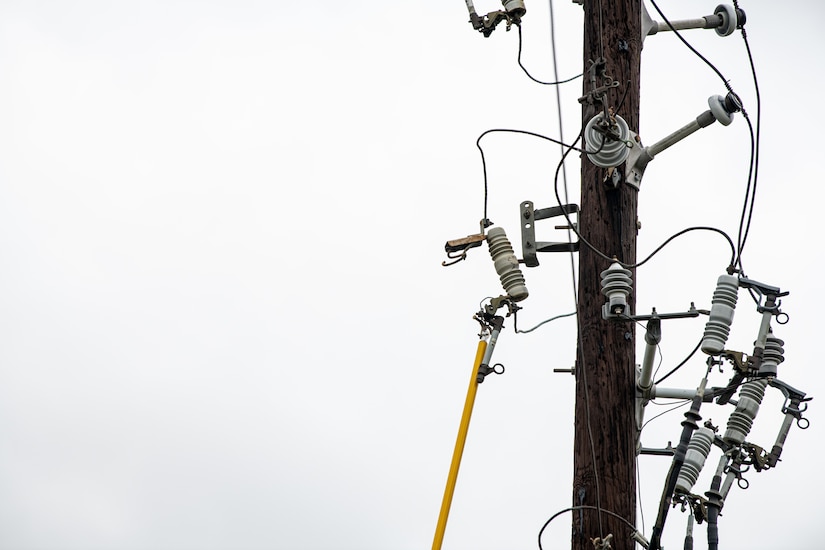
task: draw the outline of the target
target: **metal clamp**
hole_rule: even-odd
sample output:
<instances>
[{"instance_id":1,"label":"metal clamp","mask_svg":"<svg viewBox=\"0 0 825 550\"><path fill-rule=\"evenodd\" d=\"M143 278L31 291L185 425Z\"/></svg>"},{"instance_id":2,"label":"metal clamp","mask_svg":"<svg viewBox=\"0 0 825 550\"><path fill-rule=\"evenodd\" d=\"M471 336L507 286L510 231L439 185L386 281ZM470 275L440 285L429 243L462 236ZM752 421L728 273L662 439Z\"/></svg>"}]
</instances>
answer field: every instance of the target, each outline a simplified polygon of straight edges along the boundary
<instances>
[{"instance_id":1,"label":"metal clamp","mask_svg":"<svg viewBox=\"0 0 825 550\"><path fill-rule=\"evenodd\" d=\"M757 472L771 468L768 455L763 448L757 445L749 443L744 443L743 450L748 454L748 461L744 464L752 464Z\"/></svg>"},{"instance_id":2,"label":"metal clamp","mask_svg":"<svg viewBox=\"0 0 825 550\"><path fill-rule=\"evenodd\" d=\"M489 37L499 23L506 20L506 28L508 32L513 24L520 25L521 19L526 13L523 2L516 0L502 1L505 10L494 11L482 16L478 15L473 5L472 0L465 0L469 11L470 21L474 29L482 33L485 37Z\"/></svg>"},{"instance_id":3,"label":"metal clamp","mask_svg":"<svg viewBox=\"0 0 825 550\"><path fill-rule=\"evenodd\" d=\"M603 100L605 95L608 90L619 87L620 83L607 74L606 69L606 59L599 57L594 60L589 60L590 65L587 71L589 80L591 84L591 90L585 95L580 97L577 101L581 104L587 104L594 105L598 102L604 104ZM597 87L597 79L601 78L602 85ZM603 105L606 114L607 106Z\"/></svg>"},{"instance_id":4,"label":"metal clamp","mask_svg":"<svg viewBox=\"0 0 825 550\"><path fill-rule=\"evenodd\" d=\"M504 365L500 363L495 363L492 367L486 364L481 364L479 367L476 380L479 384L483 382L487 375L493 373L499 375L503 374L505 371Z\"/></svg>"}]
</instances>

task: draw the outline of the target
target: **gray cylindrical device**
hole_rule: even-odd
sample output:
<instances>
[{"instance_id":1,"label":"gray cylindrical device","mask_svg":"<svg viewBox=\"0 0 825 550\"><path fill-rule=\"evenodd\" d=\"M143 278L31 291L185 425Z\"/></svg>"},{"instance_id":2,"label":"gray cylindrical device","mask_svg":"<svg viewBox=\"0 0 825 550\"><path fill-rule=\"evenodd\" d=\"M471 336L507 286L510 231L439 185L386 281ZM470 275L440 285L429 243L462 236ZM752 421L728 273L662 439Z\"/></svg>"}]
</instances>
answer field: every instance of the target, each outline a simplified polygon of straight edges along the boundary
<instances>
[{"instance_id":1,"label":"gray cylindrical device","mask_svg":"<svg viewBox=\"0 0 825 550\"><path fill-rule=\"evenodd\" d=\"M709 319L706 324L701 347L702 351L709 355L714 355L723 351L728 338L738 297L738 277L731 275L722 275L718 278L716 290L714 291Z\"/></svg>"},{"instance_id":2,"label":"gray cylindrical device","mask_svg":"<svg viewBox=\"0 0 825 550\"><path fill-rule=\"evenodd\" d=\"M759 369L760 376L777 376L777 366L784 361L784 341L774 336L770 329L767 336L762 359Z\"/></svg>"},{"instance_id":3,"label":"gray cylindrical device","mask_svg":"<svg viewBox=\"0 0 825 550\"><path fill-rule=\"evenodd\" d=\"M740 390L739 399L736 409L729 417L726 431L723 438L726 442L736 445L742 444L750 431L762 401L768 381L767 379L763 378L749 381L745 383Z\"/></svg>"},{"instance_id":4,"label":"gray cylindrical device","mask_svg":"<svg viewBox=\"0 0 825 550\"><path fill-rule=\"evenodd\" d=\"M685 457L684 461L679 472L676 484L676 490L684 493L690 493L704 465L710 450L715 435L712 429L706 427L702 427L695 431L690 441Z\"/></svg>"},{"instance_id":5,"label":"gray cylindrical device","mask_svg":"<svg viewBox=\"0 0 825 550\"><path fill-rule=\"evenodd\" d=\"M526 12L525 3L521 0L502 0L502 4L506 12L512 15L519 17L523 16Z\"/></svg>"},{"instance_id":6,"label":"gray cylindrical device","mask_svg":"<svg viewBox=\"0 0 825 550\"><path fill-rule=\"evenodd\" d=\"M517 302L527 298L529 294L525 284L525 280L520 268L512 246L503 228L496 227L489 229L487 235L487 240L490 254L504 290L511 299Z\"/></svg>"}]
</instances>

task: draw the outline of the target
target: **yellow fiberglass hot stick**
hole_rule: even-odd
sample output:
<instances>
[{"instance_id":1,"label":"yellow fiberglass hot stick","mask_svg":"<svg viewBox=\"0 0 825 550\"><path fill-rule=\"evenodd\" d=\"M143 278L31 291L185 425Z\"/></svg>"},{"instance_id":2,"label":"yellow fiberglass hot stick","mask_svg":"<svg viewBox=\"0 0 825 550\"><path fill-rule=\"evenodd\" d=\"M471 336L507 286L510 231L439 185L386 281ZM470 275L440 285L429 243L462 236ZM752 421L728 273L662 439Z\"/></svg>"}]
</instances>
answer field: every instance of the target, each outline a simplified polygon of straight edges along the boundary
<instances>
[{"instance_id":1,"label":"yellow fiberglass hot stick","mask_svg":"<svg viewBox=\"0 0 825 550\"><path fill-rule=\"evenodd\" d=\"M483 339L479 342L468 389L450 468L441 507L432 547L433 550L440 550L444 535L461 460L468 431L478 385L477 377L479 368L484 358L488 343Z\"/></svg>"},{"instance_id":2,"label":"yellow fiberglass hot stick","mask_svg":"<svg viewBox=\"0 0 825 550\"><path fill-rule=\"evenodd\" d=\"M440 550L442 543L457 477L469 426L478 384L482 383L489 373L501 374L505 371L503 365L498 364L490 367L492 355L503 326L504 317L488 312L481 311L473 317L482 324L481 340L478 347L463 412L441 508L433 544L433 550ZM493 311L503 302L498 302ZM485 335L489 335L489 341L485 339Z\"/></svg>"}]
</instances>

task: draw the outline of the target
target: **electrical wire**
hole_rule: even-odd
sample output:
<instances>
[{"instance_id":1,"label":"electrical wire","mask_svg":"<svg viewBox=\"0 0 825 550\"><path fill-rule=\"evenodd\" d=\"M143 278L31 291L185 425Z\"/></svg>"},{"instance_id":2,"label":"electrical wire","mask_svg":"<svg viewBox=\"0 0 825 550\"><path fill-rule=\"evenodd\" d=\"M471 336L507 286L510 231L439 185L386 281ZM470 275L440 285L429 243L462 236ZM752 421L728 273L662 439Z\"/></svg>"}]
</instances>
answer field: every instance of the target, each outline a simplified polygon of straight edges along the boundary
<instances>
[{"instance_id":1,"label":"electrical wire","mask_svg":"<svg viewBox=\"0 0 825 550\"><path fill-rule=\"evenodd\" d=\"M513 315L514 319L514 328L516 333L524 334L529 333L537 329L545 324L555 320L576 315L577 315L577 311L572 311L574 312L558 315L557 315L541 322L532 328L525 330L519 330L517 327L517 314L515 311Z\"/></svg>"},{"instance_id":2,"label":"electrical wire","mask_svg":"<svg viewBox=\"0 0 825 550\"><path fill-rule=\"evenodd\" d=\"M751 160L749 168L748 179L743 203L738 232L737 247L737 263L742 271L741 256L750 226L752 217L756 188L756 181L753 177L754 173L755 159L757 155L756 139L754 137L754 128L749 117L745 117L749 132L750 138L750 156ZM747 212L747 223L745 222L746 216ZM744 230L745 224L747 228Z\"/></svg>"},{"instance_id":3,"label":"electrical wire","mask_svg":"<svg viewBox=\"0 0 825 550\"><path fill-rule=\"evenodd\" d=\"M575 256L572 246L572 229L569 224L566 231L570 250L569 254L573 295L573 301L577 312L578 310L578 297ZM553 5L553 0L548 0L550 27L551 46L554 76L558 81L558 70L555 25L555 19ZM562 110L561 92L558 86L555 89L558 122L559 136L562 141L564 141L563 119ZM569 203L568 181L565 160L566 156L565 151L565 147L561 145L562 155L561 164L565 198L565 202ZM603 148L606 142L603 134L599 150ZM581 334L580 328L577 321L577 333Z\"/></svg>"},{"instance_id":4,"label":"electrical wire","mask_svg":"<svg viewBox=\"0 0 825 550\"><path fill-rule=\"evenodd\" d=\"M672 412L692 402L692 399L686 399L678 402L678 404L656 415L645 421L640 430L641 433L647 425L654 420L670 412Z\"/></svg>"},{"instance_id":5,"label":"electrical wire","mask_svg":"<svg viewBox=\"0 0 825 550\"><path fill-rule=\"evenodd\" d=\"M593 471L598 471L590 411L590 397L587 376L587 367L582 353L581 362L581 374L584 391L586 413L585 417ZM560 168L563 176L565 199L569 198L567 175L565 161L567 156L583 135L584 127L583 126L571 147L562 146L562 155L555 173L554 184L558 195L558 175ZM555 20L552 0L548 0L551 29L551 38L553 67L555 78L558 79L558 68L556 52L555 31ZM569 255L570 261L573 298L576 313L579 309L578 296L578 289L575 265L575 257L571 246ZM596 494L596 503L597 517L600 537L603 537L602 509L601 504L601 490L598 475L593 475ZM563 139L562 110L560 90L557 85L556 93L559 133L560 138ZM583 332L580 319L577 315L576 324L578 343L583 342ZM568 218L568 227L567 231L568 243L572 244L571 230L573 227ZM600 152L606 141L603 135L599 150ZM539 534L539 547L541 550L541 530ZM578 378L578 371L574 372ZM542 529L550 522L551 518Z\"/></svg>"},{"instance_id":6,"label":"electrical wire","mask_svg":"<svg viewBox=\"0 0 825 550\"><path fill-rule=\"evenodd\" d=\"M704 56L685 39L677 29L676 29L658 6L655 0L650 0L651 3L663 20L668 26L669 28L687 48L703 61L722 81L729 92L733 94L739 99L739 97L733 90L729 82L717 67Z\"/></svg>"},{"instance_id":7,"label":"electrical wire","mask_svg":"<svg viewBox=\"0 0 825 550\"><path fill-rule=\"evenodd\" d=\"M758 175L760 148L761 108L761 98L755 66L746 31L742 25L741 34L746 50L752 75L757 106L756 127L755 152L752 148L751 159L752 159L751 166L753 173L753 188L750 200L750 206L748 215L748 219L744 235L742 233L742 222L740 219L740 230L739 249L738 253L741 269L741 258L742 250L747 239L753 212L753 207L755 200ZM743 206L742 220L744 220L745 210L745 205L747 205L747 191L746 194L746 200ZM734 9L739 10L738 1L733 0Z\"/></svg>"},{"instance_id":8,"label":"electrical wire","mask_svg":"<svg viewBox=\"0 0 825 550\"><path fill-rule=\"evenodd\" d=\"M555 21L553 5L553 0L548 0L549 10L551 46L554 77L558 81L558 69L555 26ZM561 91L558 85L555 89L559 135L560 140L564 141L563 120L562 110ZM562 161L562 170L565 193L565 199L568 198L567 176L566 165ZM571 248L570 254L571 264L573 271L573 287L575 292L575 277L574 254ZM569 227L567 233L568 239L568 243L572 243L572 238ZM605 143L605 139L602 135L602 142L600 146L600 151ZM564 155L564 146L561 146L562 155Z\"/></svg>"},{"instance_id":9,"label":"electrical wire","mask_svg":"<svg viewBox=\"0 0 825 550\"><path fill-rule=\"evenodd\" d=\"M581 364L576 369L576 377L580 371L584 388L585 404L585 417L588 439L590 447L592 464L595 473L598 469L590 411L590 397L587 376L587 366L584 360L584 354L581 354ZM593 475L596 494L596 506L600 537L603 537L603 530L600 485L598 475ZM583 126L573 144L564 151L555 171L554 183L556 195L558 198L558 175L568 154L574 149L573 145L579 142L583 134L584 126ZM573 281L573 293L577 313L579 309L578 294L574 264L571 251L571 269ZM580 346L583 341L583 330L581 324L581 320L577 315L577 337ZM573 227L563 207L562 210L568 220L568 227ZM567 193L566 180L565 178L565 193ZM541 532L538 537L540 543Z\"/></svg>"},{"instance_id":10,"label":"electrical wire","mask_svg":"<svg viewBox=\"0 0 825 550\"><path fill-rule=\"evenodd\" d=\"M717 388L710 392L711 399L717 397L723 394L730 389L730 386L726 386ZM736 390L744 384L753 380L753 378L744 378L731 388Z\"/></svg>"},{"instance_id":11,"label":"electrical wire","mask_svg":"<svg viewBox=\"0 0 825 550\"><path fill-rule=\"evenodd\" d=\"M728 79L722 74L720 70L686 40L674 27L664 14L655 1L651 0L653 6L670 29L687 48L698 57L719 77L730 94L734 96L741 106L741 112L748 124L751 141L751 148L747 183L739 229L736 255L738 261L731 266L741 265L741 256L749 231L752 219L757 187L760 142L761 100L756 72L752 54L744 27L741 27L741 33L745 44L753 79L757 105L756 137L754 139L754 129L747 111L741 98L733 89ZM738 1L733 0L734 9L739 10ZM745 221L747 211L747 222Z\"/></svg>"},{"instance_id":12,"label":"electrical wire","mask_svg":"<svg viewBox=\"0 0 825 550\"><path fill-rule=\"evenodd\" d=\"M615 110L616 113L619 113L622 107L627 96L628 91L630 87L631 82L632 81L628 80L624 91L621 99Z\"/></svg>"},{"instance_id":13,"label":"electrical wire","mask_svg":"<svg viewBox=\"0 0 825 550\"><path fill-rule=\"evenodd\" d=\"M670 371L654 382L654 385L657 385L669 377L677 371L689 361L701 347L702 339L699 342L686 358Z\"/></svg>"},{"instance_id":14,"label":"electrical wire","mask_svg":"<svg viewBox=\"0 0 825 550\"><path fill-rule=\"evenodd\" d=\"M595 154L601 151L606 141L603 135L599 149L595 151L589 151L575 147L582 134L580 132L579 137L573 145L568 145L559 140L537 133L524 130L497 128L484 131L477 139L476 146L479 149L482 161L484 194L483 213L483 220L487 223L488 219L487 215L488 209L488 182L486 158L483 149L480 144L481 139L488 134L497 132L523 134L549 141L560 145L568 150L575 150L582 153L591 154ZM570 224L571 223L566 212L564 214ZM565 192L567 195L566 186L566 178L565 181ZM565 154L562 158L562 167L563 161Z\"/></svg>"},{"instance_id":15,"label":"electrical wire","mask_svg":"<svg viewBox=\"0 0 825 550\"><path fill-rule=\"evenodd\" d=\"M645 531L645 522L642 501L641 478L639 464L639 455L637 454L635 458L637 483L637 493L638 497L637 500L641 523L641 532L644 533Z\"/></svg>"},{"instance_id":16,"label":"electrical wire","mask_svg":"<svg viewBox=\"0 0 825 550\"><path fill-rule=\"evenodd\" d=\"M562 213L569 225L579 238L580 242L589 248L597 255L610 262L618 261L621 266L625 268L630 269L642 266L650 260L667 245L672 241L680 236L689 232L701 230L715 232L721 235L727 240L731 250L731 266L735 266L736 254L736 248L731 238L722 230L714 227L704 226L693 226L682 230L674 234L666 240L644 259L634 264L628 264L611 257L599 250L585 238L575 226L566 211L562 208ZM555 194L557 202L561 207L563 205L558 188L558 179L559 169L557 168L555 176ZM583 132L583 127L577 139L574 143L577 143L582 136Z\"/></svg>"},{"instance_id":17,"label":"electrical wire","mask_svg":"<svg viewBox=\"0 0 825 550\"><path fill-rule=\"evenodd\" d=\"M583 72L577 75L564 80L558 80L558 74L555 74L556 81L552 82L545 82L533 77L522 63L521 59L522 51L522 30L521 25L518 25L518 52L517 61L519 66L527 76L529 78L535 82L542 85L558 85L571 82L583 76ZM555 47L553 50L555 55ZM555 56L554 58L554 66L555 64ZM552 6L551 11L552 13Z\"/></svg>"},{"instance_id":18,"label":"electrical wire","mask_svg":"<svg viewBox=\"0 0 825 550\"><path fill-rule=\"evenodd\" d=\"M580 505L578 506L573 506L559 511L549 518L543 525L538 534L538 544L539 550L544 550L541 542L541 538L544 531L554 519L565 513L580 510L596 510L596 506L584 505ZM635 526L625 518L618 514L609 510L600 509L600 512L610 515L622 521L631 529L634 534L638 532Z\"/></svg>"},{"instance_id":19,"label":"electrical wire","mask_svg":"<svg viewBox=\"0 0 825 550\"><path fill-rule=\"evenodd\" d=\"M663 354L660 343L656 343L656 349L659 359L656 367L653 373L653 377L661 367L663 363ZM643 330L647 331L647 326L640 321L635 319L629 315L619 314L618 317L628 321L634 322L636 324Z\"/></svg>"},{"instance_id":20,"label":"electrical wire","mask_svg":"<svg viewBox=\"0 0 825 550\"><path fill-rule=\"evenodd\" d=\"M488 219L488 182L486 158L480 143L482 138L491 133L513 133L527 135L545 140L567 147L574 149L581 152L585 152L580 149L564 144L562 141L551 138L544 135L524 130L495 128L487 130L480 134L476 141L476 146L480 152L482 162L484 191L483 208L483 220L486 226Z\"/></svg>"}]
</instances>

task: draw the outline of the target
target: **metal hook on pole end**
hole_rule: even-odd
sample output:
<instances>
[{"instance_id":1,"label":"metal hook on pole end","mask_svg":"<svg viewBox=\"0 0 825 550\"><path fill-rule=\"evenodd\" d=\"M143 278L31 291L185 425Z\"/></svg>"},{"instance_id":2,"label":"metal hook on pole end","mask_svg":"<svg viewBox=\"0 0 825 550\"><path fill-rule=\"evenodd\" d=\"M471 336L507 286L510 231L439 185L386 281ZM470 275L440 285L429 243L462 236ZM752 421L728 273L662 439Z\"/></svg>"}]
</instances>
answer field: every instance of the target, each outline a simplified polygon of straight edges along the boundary
<instances>
[{"instance_id":1,"label":"metal hook on pole end","mask_svg":"<svg viewBox=\"0 0 825 550\"><path fill-rule=\"evenodd\" d=\"M482 234L470 235L464 238L447 241L444 248L448 258L453 261L443 261L441 266L451 266L465 259L468 251L473 248L479 247L486 239L486 235Z\"/></svg>"},{"instance_id":2,"label":"metal hook on pole end","mask_svg":"<svg viewBox=\"0 0 825 550\"><path fill-rule=\"evenodd\" d=\"M455 264L461 261L466 259L466 251L454 256L451 252L447 252L447 257L453 261L442 261L442 266L447 267Z\"/></svg>"}]
</instances>

